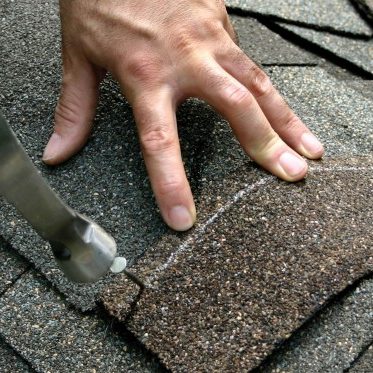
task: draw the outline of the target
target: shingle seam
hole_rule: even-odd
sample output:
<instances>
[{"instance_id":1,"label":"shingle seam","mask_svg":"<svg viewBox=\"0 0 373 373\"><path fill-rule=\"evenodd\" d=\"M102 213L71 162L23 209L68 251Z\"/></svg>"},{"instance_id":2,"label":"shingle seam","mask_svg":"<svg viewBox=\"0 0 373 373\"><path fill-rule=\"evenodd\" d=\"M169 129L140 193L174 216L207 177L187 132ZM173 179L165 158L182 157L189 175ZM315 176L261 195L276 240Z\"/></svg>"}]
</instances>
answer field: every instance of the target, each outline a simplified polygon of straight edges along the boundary
<instances>
[{"instance_id":1,"label":"shingle seam","mask_svg":"<svg viewBox=\"0 0 373 373\"><path fill-rule=\"evenodd\" d=\"M301 21L291 20L279 16L273 15L265 15L261 13L250 10L247 10L237 7L226 6L227 10L229 14L244 17L251 17L256 19L260 21L264 19L268 22L281 22L286 24L299 26L317 31L321 31L328 32L335 35L342 36L357 40L372 40L373 34L369 35L359 34L351 32L336 29L332 27L306 23Z\"/></svg>"},{"instance_id":2,"label":"shingle seam","mask_svg":"<svg viewBox=\"0 0 373 373\"><path fill-rule=\"evenodd\" d=\"M354 367L360 360L370 347L373 346L373 338L368 344L364 346L360 352L358 354L355 359L351 362L349 367L343 370L343 373L347 373L348 372L352 369L354 368Z\"/></svg>"},{"instance_id":3,"label":"shingle seam","mask_svg":"<svg viewBox=\"0 0 373 373\"><path fill-rule=\"evenodd\" d=\"M318 56L323 58L336 65L349 71L350 73L363 79L371 80L373 79L373 75L372 73L357 65L350 61L315 43L302 37L295 33L282 27L277 23L270 21L264 17L258 17L257 19L265 26L285 39L310 52Z\"/></svg>"},{"instance_id":4,"label":"shingle seam","mask_svg":"<svg viewBox=\"0 0 373 373\"><path fill-rule=\"evenodd\" d=\"M24 363L26 365L30 372L37 372L32 366L30 362L21 355L17 350L13 348L13 346L8 343L0 333L0 342L11 350L17 358L18 359Z\"/></svg>"},{"instance_id":5,"label":"shingle seam","mask_svg":"<svg viewBox=\"0 0 373 373\"><path fill-rule=\"evenodd\" d=\"M264 67L316 67L319 65L316 63L261 63L260 65Z\"/></svg>"},{"instance_id":6,"label":"shingle seam","mask_svg":"<svg viewBox=\"0 0 373 373\"><path fill-rule=\"evenodd\" d=\"M3 251L7 252L14 257L28 266L26 267L31 267L32 265L30 261L17 250L13 248L11 244L0 234L0 246Z\"/></svg>"},{"instance_id":7,"label":"shingle seam","mask_svg":"<svg viewBox=\"0 0 373 373\"><path fill-rule=\"evenodd\" d=\"M277 179L273 176L265 177L253 184L248 185L243 189L237 192L226 204L221 207L203 224L168 257L167 261L157 267L150 276L147 277L145 281L145 286L149 288L153 288L153 284L162 274L167 268L176 263L180 254L191 249L192 248L191 243L196 242L203 234L209 226L215 222L215 220L228 210L237 202L256 189L260 186L266 186ZM344 172L348 171L355 172L371 170L373 171L373 167L325 167L316 165L310 167L310 171L315 172Z\"/></svg>"},{"instance_id":8,"label":"shingle seam","mask_svg":"<svg viewBox=\"0 0 373 373\"><path fill-rule=\"evenodd\" d=\"M321 305L316 309L314 313L310 315L307 319L305 319L299 327L295 329L289 337L285 339L282 339L272 352L256 367L252 371L252 373L261 373L260 369L268 364L272 356L279 351L279 349L289 342L295 335L308 328L313 320L319 316L323 311L330 307L333 303L340 302L351 294L355 290L365 281L373 280L373 272L370 272L363 275L347 286L341 291L336 294L331 296ZM361 357L365 351L369 348L371 344L367 344L369 345L363 349L351 364L348 369L351 369L353 365L357 363L359 357Z\"/></svg>"},{"instance_id":9,"label":"shingle seam","mask_svg":"<svg viewBox=\"0 0 373 373\"><path fill-rule=\"evenodd\" d=\"M26 274L32 270L31 266L28 266L17 276L10 281L10 282L5 288L1 293L0 291L0 298L16 284L21 278L22 277Z\"/></svg>"},{"instance_id":10,"label":"shingle seam","mask_svg":"<svg viewBox=\"0 0 373 373\"><path fill-rule=\"evenodd\" d=\"M362 19L371 27L373 28L373 13L372 11L367 4L364 3L360 0L350 0L350 2L353 6Z\"/></svg>"},{"instance_id":11,"label":"shingle seam","mask_svg":"<svg viewBox=\"0 0 373 373\"><path fill-rule=\"evenodd\" d=\"M8 286L0 293L0 297L10 289L22 276L30 271L34 271L40 275L47 282L49 286L56 294L60 296L61 299L75 309L86 314L93 312L89 310L84 312L72 302L69 302L66 295L60 291L58 287L51 282L48 278L35 264L36 263L31 262L17 250L13 249L10 243L6 240L0 234L0 243L3 249L13 253L18 259L28 264L23 272L19 274L16 278L13 279L12 283Z\"/></svg>"},{"instance_id":12,"label":"shingle seam","mask_svg":"<svg viewBox=\"0 0 373 373\"><path fill-rule=\"evenodd\" d=\"M120 321L109 313L100 303L99 306L95 311L93 311L95 315L106 322L109 330L115 330L117 334L127 341L129 345L132 349L141 350L144 355L151 359L155 359L158 365L164 373L172 372L167 368L165 367L163 363L159 358L157 354L147 348L126 326L126 322L131 317L128 317L126 321ZM134 309L133 312L135 311L136 303L133 304ZM138 294L141 295L141 290ZM130 313L128 316L132 315Z\"/></svg>"}]
</instances>

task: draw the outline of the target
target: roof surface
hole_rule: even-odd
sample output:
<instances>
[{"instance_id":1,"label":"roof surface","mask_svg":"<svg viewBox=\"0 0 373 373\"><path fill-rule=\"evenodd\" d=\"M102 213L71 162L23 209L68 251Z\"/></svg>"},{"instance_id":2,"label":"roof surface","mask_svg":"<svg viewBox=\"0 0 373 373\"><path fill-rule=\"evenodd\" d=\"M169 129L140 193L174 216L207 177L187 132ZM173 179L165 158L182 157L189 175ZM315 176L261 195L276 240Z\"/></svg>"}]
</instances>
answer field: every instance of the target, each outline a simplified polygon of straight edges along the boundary
<instances>
[{"instance_id":1,"label":"roof surface","mask_svg":"<svg viewBox=\"0 0 373 373\"><path fill-rule=\"evenodd\" d=\"M94 219L116 238L121 255L128 257L131 268L149 284L143 293L123 275L112 275L91 286L73 285L65 279L55 263L49 248L29 227L11 206L0 200L0 372L163 371L168 367L175 371L200 371L202 367L218 370L224 366L236 371L261 365L262 371L364 371L371 360L373 314L371 210L373 135L372 82L361 78L370 72L371 28L347 0L328 2L321 1L265 2L230 1L226 4L248 11L232 17L243 50L257 62L263 65L277 87L310 128L322 139L327 151L323 162L312 163L309 177L303 182L292 184L281 182L261 170L241 151L226 122L209 107L198 100L189 100L178 110L178 121L184 159L199 213L198 225L190 232L178 235L165 227L158 214L141 157L130 107L122 98L117 84L108 78L101 87L101 102L96 116L94 133L84 150L60 167L48 168L39 160L52 128L54 107L58 96L60 76L58 1L2 0L0 7L0 107L36 165L58 193L74 208ZM295 40L278 30L290 27ZM307 41L323 46L315 50Z\"/></svg>"},{"instance_id":2,"label":"roof surface","mask_svg":"<svg viewBox=\"0 0 373 373\"><path fill-rule=\"evenodd\" d=\"M299 36L333 53L339 57L351 62L355 64L373 75L373 40L358 40L360 39L353 40L344 36L334 35L331 33L319 31L303 27L282 23L281 26Z\"/></svg>"},{"instance_id":3,"label":"roof surface","mask_svg":"<svg viewBox=\"0 0 373 373\"><path fill-rule=\"evenodd\" d=\"M261 0L260 2L253 0L225 0L227 6L249 11L253 14L265 15L277 20L281 19L290 23L302 24L311 27L319 29L328 30L344 33L371 36L372 30L357 13L349 0L310 0L306 1L300 0L279 0L275 1L269 0Z\"/></svg>"},{"instance_id":4,"label":"roof surface","mask_svg":"<svg viewBox=\"0 0 373 373\"><path fill-rule=\"evenodd\" d=\"M265 174L250 182L241 191L224 189L231 196L206 222L202 222L182 241L170 236L156 249L146 254L135 267L147 285L130 315L117 309L117 298L126 298L123 283L119 285L123 296L112 285L105 296L106 306L122 319L144 344L159 355L166 366L173 370L191 371L197 366L204 371L246 371L253 368L278 344L314 313L332 295L342 290L350 283L373 269L372 247L373 235L370 223L373 219L373 175L372 156L365 159L331 161L316 165L306 180L291 186ZM249 179L243 168L239 178ZM172 250L167 259L162 259L168 248ZM116 294L109 293L112 288Z\"/></svg>"}]
</instances>

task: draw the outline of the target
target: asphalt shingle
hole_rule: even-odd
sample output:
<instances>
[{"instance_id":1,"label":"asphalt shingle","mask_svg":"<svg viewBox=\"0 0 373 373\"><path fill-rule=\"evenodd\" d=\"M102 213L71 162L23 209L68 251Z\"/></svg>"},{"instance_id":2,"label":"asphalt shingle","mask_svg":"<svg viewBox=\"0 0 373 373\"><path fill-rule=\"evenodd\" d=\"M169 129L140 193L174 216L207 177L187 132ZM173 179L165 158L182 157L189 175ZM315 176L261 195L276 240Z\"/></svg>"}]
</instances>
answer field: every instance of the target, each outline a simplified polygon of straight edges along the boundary
<instances>
[{"instance_id":1,"label":"asphalt shingle","mask_svg":"<svg viewBox=\"0 0 373 373\"><path fill-rule=\"evenodd\" d=\"M13 249L0 237L0 294L4 291L28 268L28 264L17 256Z\"/></svg>"},{"instance_id":2,"label":"asphalt shingle","mask_svg":"<svg viewBox=\"0 0 373 373\"><path fill-rule=\"evenodd\" d=\"M0 339L0 373L28 373L33 371L29 367L10 347Z\"/></svg>"},{"instance_id":3,"label":"asphalt shingle","mask_svg":"<svg viewBox=\"0 0 373 373\"><path fill-rule=\"evenodd\" d=\"M142 268L143 274L149 275L190 236L172 233L164 226L156 210L141 157L130 107L122 100L118 86L108 79L102 87L102 100L96 120L96 129L88 145L78 156L57 169L47 168L40 163L41 152L51 130L54 106L58 95L60 68L57 0L47 0L40 3L29 0L19 1L3 0L0 7L0 62L2 76L0 80L0 105L34 161L61 196L75 208L96 220L112 233L118 242L120 254L127 256L132 264L149 248L163 252ZM116 334L106 333L107 324L94 315L85 315L73 310L42 280L34 275L26 275L0 301L0 331L13 346L39 370L65 371L90 367L101 369L148 371L151 364ZM191 100L180 108L178 115L184 158L202 222L214 217L214 213L238 191L257 181L261 187L263 173L243 154L225 122L208 107L197 100ZM370 101L349 87L349 83L340 83L318 68L269 68L268 72L294 108L327 145L328 155L368 155L372 150L372 106ZM103 290L102 300L118 318L124 319L128 316L133 329L150 346L156 350L154 336L138 329L141 316L148 322L143 312L129 307L138 295L138 288L124 279L111 284L112 276L92 286L71 285L57 269L49 249L8 205L0 202L0 231L11 243L64 292L69 301L84 309L94 308L97 293ZM259 63L309 64L312 58L253 21L236 18L243 48ZM330 7L334 13L325 23L322 18L319 26L352 33L368 34L343 2L339 2L340 9L347 9L338 14ZM274 346L270 343L288 336L277 330L268 342L261 330L258 336L262 349L254 363L243 357L243 364L255 364ZM202 340L187 340L182 336L181 344L188 342L188 348L197 349L196 361L214 349L208 345L208 331ZM289 321L288 330L293 330L292 320L299 323L318 305L314 298L298 306L305 312ZM227 222L217 219L230 240L237 216L229 215ZM221 262L222 278L227 275L225 268L234 268L239 264L217 255ZM189 283L195 286L201 265L210 261L198 263L198 257L182 258L194 265L198 275ZM296 22L315 22L315 13L306 13L307 20L298 20L299 12L292 10ZM288 187L272 178L273 184L292 193L303 193L296 187ZM162 318L170 318L169 310L163 307L150 311ZM248 321L237 314L221 328ZM173 282L175 274L180 273L179 281L185 273L184 267L171 272L171 285L177 287L179 282ZM288 286L298 287L298 294L309 291L297 279ZM232 358L232 364L240 364L241 356L248 356L245 348ZM169 364L177 364L178 359L188 362L187 349ZM166 340L166 348L184 331L181 327L177 333ZM248 206L231 204L232 211L246 211ZM267 203L266 194L253 189L258 198ZM263 314L253 321L257 322L278 315ZM337 268L340 261L328 258L330 268ZM169 325L162 325L161 336L167 338ZM13 262L5 271L8 275L19 265ZM185 300L187 308L191 305L199 312L199 306L193 305L191 297ZM357 27L353 28L343 20L348 16ZM231 249L223 237L219 243L225 249ZM209 246L210 242L197 242L202 245L201 254ZM206 238L222 237L219 229ZM233 284L224 283L229 298ZM320 305L329 293L325 291L319 298ZM246 222L237 226L237 230L246 228ZM332 281L321 286L338 286ZM202 327L210 325L201 317ZM188 312L184 306L179 318ZM271 280L271 274L266 274L264 280ZM206 291L202 281L198 288ZM233 337L232 346L240 341ZM207 272L219 265L219 260ZM358 161L351 168L361 166ZM307 272L300 272L300 276L307 276ZM254 275L261 277L259 269ZM346 273L354 277L359 273Z\"/></svg>"},{"instance_id":4,"label":"asphalt shingle","mask_svg":"<svg viewBox=\"0 0 373 373\"><path fill-rule=\"evenodd\" d=\"M352 2L360 12L361 16L365 19L366 19L368 23L372 26L373 26L373 0L351 0Z\"/></svg>"},{"instance_id":5,"label":"asphalt shingle","mask_svg":"<svg viewBox=\"0 0 373 373\"><path fill-rule=\"evenodd\" d=\"M148 348L157 353L167 367L183 372L200 370L221 371L238 371L251 369L259 364L275 347L321 307L325 301L361 276L373 270L371 222L373 218L373 203L371 191L373 187L373 158L369 157L324 162L317 165L304 182L289 184L277 180L273 177L264 177L235 194L230 190L231 199L210 220L195 229L185 241L170 237L140 260L135 267L148 286L140 295L139 300L129 315L120 314L128 327ZM104 301L107 307L116 310L118 301L105 294ZM248 171L242 170L239 178L245 179Z\"/></svg>"},{"instance_id":6,"label":"asphalt shingle","mask_svg":"<svg viewBox=\"0 0 373 373\"><path fill-rule=\"evenodd\" d=\"M346 371L356 359L361 351L372 341L373 335L373 280L365 280L355 289L343 298L337 300L319 314L304 328L291 337L289 341L272 356L269 362L262 366L258 373L291 372L328 372L332 373ZM361 357L361 366L369 366L364 361L369 358L368 350L365 358Z\"/></svg>"},{"instance_id":7,"label":"asphalt shingle","mask_svg":"<svg viewBox=\"0 0 373 373\"><path fill-rule=\"evenodd\" d=\"M370 154L373 150L373 109L371 100L359 94L346 81L342 82L332 77L321 68L270 68L269 72L275 83L290 105L299 115L307 126L319 136L326 148L326 155L346 155L350 154L359 155Z\"/></svg>"},{"instance_id":8,"label":"asphalt shingle","mask_svg":"<svg viewBox=\"0 0 373 373\"><path fill-rule=\"evenodd\" d=\"M32 367L40 372L140 372L156 372L159 368L155 362L144 354L142 350L138 350L112 330L111 325L95 315L89 314L83 314L69 307L58 294L56 294L42 278L34 273L29 273L17 281L16 285L11 288L0 299L0 333L11 346L24 358L29 361Z\"/></svg>"},{"instance_id":9,"label":"asphalt shingle","mask_svg":"<svg viewBox=\"0 0 373 373\"><path fill-rule=\"evenodd\" d=\"M373 345L371 345L368 349L360 358L356 363L349 371L351 373L370 373L372 372L373 360Z\"/></svg>"},{"instance_id":10,"label":"asphalt shingle","mask_svg":"<svg viewBox=\"0 0 373 373\"><path fill-rule=\"evenodd\" d=\"M280 26L293 33L333 53L339 57L343 58L353 63L373 75L373 40L357 40L337 35L334 35L330 33L292 25L288 25L284 23L279 23Z\"/></svg>"},{"instance_id":11,"label":"asphalt shingle","mask_svg":"<svg viewBox=\"0 0 373 373\"><path fill-rule=\"evenodd\" d=\"M286 41L280 36L270 30L255 19L247 17L241 17L232 15L230 18L239 38L240 46L248 56L258 63L268 65L272 64L293 65L317 65L320 60L314 55Z\"/></svg>"},{"instance_id":12,"label":"asphalt shingle","mask_svg":"<svg viewBox=\"0 0 373 373\"><path fill-rule=\"evenodd\" d=\"M171 234L164 225L157 212L141 157L130 107L124 103L117 85L108 80L102 88L102 100L97 114L95 131L89 143L80 154L60 167L53 169L43 166L40 159L43 148L51 131L54 108L59 89L60 71L58 6L57 0L46 1L40 4L30 0L19 2L5 0L1 9L0 60L4 77L0 81L0 106L35 163L54 188L72 207L94 219L111 233L117 241L120 254L126 256L131 264L149 248L161 240L164 235ZM275 82L294 107L326 143L329 154L363 154L371 149L371 129L370 102L354 92L348 85L342 85L319 69L286 69L274 68L269 71ZM255 168L238 146L225 122L208 107L194 100L184 105L178 113L180 133L187 170L197 202L205 198L200 192L207 185L223 186L225 178L233 174L242 167ZM109 277L92 286L74 285L67 281L58 269L47 246L16 213L9 205L0 202L1 234L20 252L31 261L76 305L84 309L94 308L96 296L114 277ZM260 63L271 63L274 59L265 52L262 56L257 51L256 58ZM218 201L214 200L210 207L200 212L201 220L212 211ZM280 41L273 35L273 50ZM261 38L254 45L260 50ZM348 100L353 100L352 108Z\"/></svg>"},{"instance_id":13,"label":"asphalt shingle","mask_svg":"<svg viewBox=\"0 0 373 373\"><path fill-rule=\"evenodd\" d=\"M29 0L18 2L6 0L2 4L0 20L1 24L0 44L2 49L0 56L3 77L0 81L0 107L38 168L64 200L74 208L98 222L114 236L118 244L119 254L128 258L130 265L168 231L158 215L141 156L131 109L123 100L118 86L108 79L102 87L102 100L97 114L95 131L89 143L81 153L57 169L45 167L40 160L43 149L52 130L53 114L59 90L60 70L58 0L51 0L39 3ZM111 276L92 286L74 285L67 281L57 267L47 244L40 239L9 205L0 202L1 234L65 293L71 302L85 310L95 308L95 296L103 287L111 282ZM181 109L179 116L184 149L189 175L196 188L200 169L211 160L202 158L198 153L203 149L203 155L213 144L206 144L208 132L214 128L218 131L225 125L208 107L200 104ZM259 45L263 42L258 33L252 38L253 46L257 45L256 60L261 63L271 63L274 59L266 52L261 55ZM244 158L238 150L231 157L233 164L237 158ZM236 143L229 138L221 142L229 147ZM279 42L279 38L273 35L273 49ZM295 59L302 63L304 54L300 55ZM297 52L289 45L289 51ZM231 133L225 131L222 136ZM207 128L204 123L211 123Z\"/></svg>"},{"instance_id":14,"label":"asphalt shingle","mask_svg":"<svg viewBox=\"0 0 373 373\"><path fill-rule=\"evenodd\" d=\"M273 17L295 23L304 24L316 28L329 29L349 33L370 36L372 32L371 28L361 19L349 0L289 0L279 0L275 1L269 0L263 0L259 1L253 0L225 0L226 6L247 10L256 14L260 14Z\"/></svg>"},{"instance_id":15,"label":"asphalt shingle","mask_svg":"<svg viewBox=\"0 0 373 373\"><path fill-rule=\"evenodd\" d=\"M348 85L353 88L362 95L363 95L368 98L373 102L373 80L351 80L347 82Z\"/></svg>"}]
</instances>

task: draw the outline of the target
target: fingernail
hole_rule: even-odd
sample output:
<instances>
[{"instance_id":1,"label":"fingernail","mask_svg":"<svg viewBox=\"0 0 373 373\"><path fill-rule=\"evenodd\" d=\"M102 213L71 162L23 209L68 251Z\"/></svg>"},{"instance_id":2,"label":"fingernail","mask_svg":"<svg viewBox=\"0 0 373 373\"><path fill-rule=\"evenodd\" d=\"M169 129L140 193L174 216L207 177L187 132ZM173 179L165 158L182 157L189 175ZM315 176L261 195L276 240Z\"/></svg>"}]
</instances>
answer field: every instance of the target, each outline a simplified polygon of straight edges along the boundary
<instances>
[{"instance_id":1,"label":"fingernail","mask_svg":"<svg viewBox=\"0 0 373 373\"><path fill-rule=\"evenodd\" d=\"M301 142L305 150L308 154L306 155L315 156L321 156L323 152L323 147L321 143L319 141L313 134L309 133L304 133L301 137Z\"/></svg>"},{"instance_id":2,"label":"fingernail","mask_svg":"<svg viewBox=\"0 0 373 373\"><path fill-rule=\"evenodd\" d=\"M299 175L304 172L307 166L307 164L304 160L293 154L289 152L285 152L279 157L279 162L284 171L287 175L291 177L295 177Z\"/></svg>"},{"instance_id":3,"label":"fingernail","mask_svg":"<svg viewBox=\"0 0 373 373\"><path fill-rule=\"evenodd\" d=\"M58 150L59 143L61 140L60 136L56 133L53 133L44 151L43 156L43 161L47 161L53 159L57 153L57 148Z\"/></svg>"},{"instance_id":4,"label":"fingernail","mask_svg":"<svg viewBox=\"0 0 373 373\"><path fill-rule=\"evenodd\" d=\"M189 229L193 226L194 222L194 219L192 215L185 206L178 205L180 206L175 206L170 210L169 215L170 220L172 228L179 231L184 231Z\"/></svg>"}]
</instances>

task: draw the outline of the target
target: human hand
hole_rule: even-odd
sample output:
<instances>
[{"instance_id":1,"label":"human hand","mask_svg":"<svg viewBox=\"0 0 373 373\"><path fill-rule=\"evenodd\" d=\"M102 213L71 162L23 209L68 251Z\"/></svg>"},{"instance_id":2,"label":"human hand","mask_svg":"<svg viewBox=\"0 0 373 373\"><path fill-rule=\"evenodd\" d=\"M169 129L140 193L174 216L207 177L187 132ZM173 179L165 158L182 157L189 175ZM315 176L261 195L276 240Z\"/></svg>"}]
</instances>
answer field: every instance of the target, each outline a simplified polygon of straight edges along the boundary
<instances>
[{"instance_id":1,"label":"human hand","mask_svg":"<svg viewBox=\"0 0 373 373\"><path fill-rule=\"evenodd\" d=\"M54 132L45 150L43 158L45 163L53 165L63 162L80 150L89 137L98 100L99 84L109 70L119 82L124 95L132 106L145 161L154 193L164 219L169 226L176 230L187 230L194 224L196 213L193 198L182 163L175 113L178 104L189 97L198 97L209 103L227 119L244 150L258 163L273 174L285 180L292 181L302 179L307 171L307 164L300 154L312 159L321 158L324 148L288 106L272 85L266 74L247 57L235 43L235 35L222 0L104 0L100 1L84 0L60 0L63 47L63 80L60 98L56 107Z\"/></svg>"}]
</instances>

